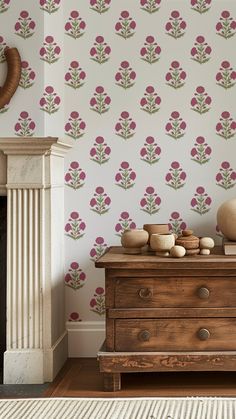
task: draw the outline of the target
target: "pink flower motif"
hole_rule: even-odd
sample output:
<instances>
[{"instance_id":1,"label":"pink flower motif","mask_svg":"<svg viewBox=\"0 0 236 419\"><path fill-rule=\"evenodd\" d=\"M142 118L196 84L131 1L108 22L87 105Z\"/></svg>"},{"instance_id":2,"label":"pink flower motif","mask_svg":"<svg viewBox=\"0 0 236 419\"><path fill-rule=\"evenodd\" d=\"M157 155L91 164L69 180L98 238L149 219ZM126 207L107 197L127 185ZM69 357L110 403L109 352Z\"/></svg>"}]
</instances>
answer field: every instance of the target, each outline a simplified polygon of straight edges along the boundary
<instances>
[{"instance_id":1,"label":"pink flower motif","mask_svg":"<svg viewBox=\"0 0 236 419\"><path fill-rule=\"evenodd\" d=\"M116 185L126 190L134 186L135 184L136 174L130 166L128 162L122 162L120 165L120 166L119 170L115 176Z\"/></svg>"},{"instance_id":2,"label":"pink flower motif","mask_svg":"<svg viewBox=\"0 0 236 419\"><path fill-rule=\"evenodd\" d=\"M142 9L151 14L154 13L159 10L161 2L161 0L140 0L141 9Z\"/></svg>"},{"instance_id":3,"label":"pink flower motif","mask_svg":"<svg viewBox=\"0 0 236 419\"><path fill-rule=\"evenodd\" d=\"M35 25L36 27L35 23L29 15L30 14L26 11L21 11L20 15L15 25L15 32L16 34L24 39L26 39L32 36L34 33Z\"/></svg>"},{"instance_id":4,"label":"pink flower motif","mask_svg":"<svg viewBox=\"0 0 236 419\"><path fill-rule=\"evenodd\" d=\"M136 23L130 15L128 11L122 11L120 15L119 19L115 26L115 28L116 34L124 38L125 39L127 39L134 35L136 26Z\"/></svg>"},{"instance_id":5,"label":"pink flower motif","mask_svg":"<svg viewBox=\"0 0 236 419\"><path fill-rule=\"evenodd\" d=\"M78 162L76 161L72 161L74 162L71 162L67 172L66 171L65 178L65 184L70 187L76 190L80 188L84 185L84 181L86 177L86 175L84 171L80 167Z\"/></svg>"},{"instance_id":6,"label":"pink flower motif","mask_svg":"<svg viewBox=\"0 0 236 419\"><path fill-rule=\"evenodd\" d=\"M45 91L41 99L40 100L40 109L46 112L50 115L58 111L61 100L57 93L55 92L53 87L51 86L47 86L45 89Z\"/></svg>"},{"instance_id":7,"label":"pink flower motif","mask_svg":"<svg viewBox=\"0 0 236 419\"><path fill-rule=\"evenodd\" d=\"M100 315L101 316L105 314L105 292L103 288L101 287L97 287L94 294L92 299L90 301L90 310L96 314Z\"/></svg>"},{"instance_id":8,"label":"pink flower motif","mask_svg":"<svg viewBox=\"0 0 236 419\"><path fill-rule=\"evenodd\" d=\"M105 192L103 187L100 186L96 188L96 189L92 199L90 201L90 209L96 213L100 215L102 215L106 213L110 210L111 199L110 198Z\"/></svg>"},{"instance_id":9,"label":"pink flower motif","mask_svg":"<svg viewBox=\"0 0 236 419\"><path fill-rule=\"evenodd\" d=\"M110 108L109 106L111 102L111 99L105 91L103 87L101 86L97 86L94 93L93 97L90 100L90 104L91 108L90 109L100 114L101 115L109 110Z\"/></svg>"},{"instance_id":10,"label":"pink flower motif","mask_svg":"<svg viewBox=\"0 0 236 419\"><path fill-rule=\"evenodd\" d=\"M168 85L176 89L180 88L180 87L184 86L186 77L186 73L181 67L179 62L177 61L173 61L170 66L169 70L166 75L166 80Z\"/></svg>"},{"instance_id":11,"label":"pink flower motif","mask_svg":"<svg viewBox=\"0 0 236 419\"><path fill-rule=\"evenodd\" d=\"M208 195L205 191L205 188L201 186L199 186L200 187L197 187L195 195L194 193L194 198L192 198L191 203L191 209L201 215L203 215L206 213L210 210L210 206L212 202L211 198Z\"/></svg>"},{"instance_id":12,"label":"pink flower motif","mask_svg":"<svg viewBox=\"0 0 236 419\"><path fill-rule=\"evenodd\" d=\"M84 121L82 119L77 111L72 111L70 114L70 116L66 124L65 125L65 134L71 137L76 140L83 136L84 135L84 131L86 127L86 125Z\"/></svg>"},{"instance_id":13,"label":"pink flower motif","mask_svg":"<svg viewBox=\"0 0 236 419\"><path fill-rule=\"evenodd\" d=\"M150 36L147 36L143 46L140 51L140 53L141 59L149 63L150 64L152 64L158 61L160 57L161 49L162 48L158 45L153 36L149 35Z\"/></svg>"},{"instance_id":14,"label":"pink flower motif","mask_svg":"<svg viewBox=\"0 0 236 419\"><path fill-rule=\"evenodd\" d=\"M40 5L42 10L48 12L50 14L54 13L55 12L59 9L61 0L39 0Z\"/></svg>"},{"instance_id":15,"label":"pink flower motif","mask_svg":"<svg viewBox=\"0 0 236 419\"><path fill-rule=\"evenodd\" d=\"M155 141L156 140L152 137L151 136L147 137L143 147L141 148L140 152L141 160L151 165L156 163L159 161L161 153L161 149Z\"/></svg>"},{"instance_id":16,"label":"pink flower motif","mask_svg":"<svg viewBox=\"0 0 236 419\"><path fill-rule=\"evenodd\" d=\"M39 53L42 60L50 64L52 64L56 62L60 57L61 49L58 45L54 40L54 37L49 35L45 37L45 40L42 47L41 48Z\"/></svg>"},{"instance_id":17,"label":"pink flower motif","mask_svg":"<svg viewBox=\"0 0 236 419\"><path fill-rule=\"evenodd\" d=\"M135 84L136 74L133 70L128 61L122 61L118 70L118 71L115 76L116 84L124 88L125 89L132 87Z\"/></svg>"},{"instance_id":18,"label":"pink flower motif","mask_svg":"<svg viewBox=\"0 0 236 419\"><path fill-rule=\"evenodd\" d=\"M223 61L221 64L221 66L218 73L216 74L216 78L217 84L226 89L230 88L234 86L236 82L236 71L233 69L228 61Z\"/></svg>"},{"instance_id":19,"label":"pink flower motif","mask_svg":"<svg viewBox=\"0 0 236 419\"><path fill-rule=\"evenodd\" d=\"M160 97L155 91L154 87L152 86L148 86L145 91L144 95L140 101L141 109L145 111L150 114L152 114L156 112L160 109L159 106L161 102L161 98Z\"/></svg>"},{"instance_id":20,"label":"pink flower motif","mask_svg":"<svg viewBox=\"0 0 236 419\"><path fill-rule=\"evenodd\" d=\"M236 20L232 17L230 16L230 12L228 11L223 11L220 16L219 20L216 25L216 33L226 39L228 39L235 35L236 31Z\"/></svg>"},{"instance_id":21,"label":"pink flower motif","mask_svg":"<svg viewBox=\"0 0 236 419\"><path fill-rule=\"evenodd\" d=\"M218 172L216 175L216 184L226 190L230 189L235 186L236 182L236 173L231 167L229 162L225 161L223 162L222 162Z\"/></svg>"},{"instance_id":22,"label":"pink flower motif","mask_svg":"<svg viewBox=\"0 0 236 419\"><path fill-rule=\"evenodd\" d=\"M111 0L90 0L90 3L91 9L101 14L107 12L109 10L110 6Z\"/></svg>"},{"instance_id":23,"label":"pink flower motif","mask_svg":"<svg viewBox=\"0 0 236 419\"><path fill-rule=\"evenodd\" d=\"M129 229L134 229L136 228L136 224L135 223L127 211L123 211L120 215L118 222L115 226L116 236L117 234L120 238L122 236L123 232Z\"/></svg>"},{"instance_id":24,"label":"pink flower motif","mask_svg":"<svg viewBox=\"0 0 236 419\"><path fill-rule=\"evenodd\" d=\"M67 223L65 226L65 229L66 235L76 240L82 237L83 237L85 228L86 228L86 225L80 217L78 212L75 211L71 213Z\"/></svg>"},{"instance_id":25,"label":"pink flower motif","mask_svg":"<svg viewBox=\"0 0 236 419\"><path fill-rule=\"evenodd\" d=\"M169 121L166 125L166 134L175 139L178 139L184 136L185 134L186 124L180 116L179 112L177 111L173 111L170 116Z\"/></svg>"},{"instance_id":26,"label":"pink flower motif","mask_svg":"<svg viewBox=\"0 0 236 419\"><path fill-rule=\"evenodd\" d=\"M197 112L201 115L209 111L210 110L210 106L209 105L211 104L212 100L211 98L205 90L205 88L201 86L197 86L196 90L192 99L191 98L191 102L192 110L193 110Z\"/></svg>"},{"instance_id":27,"label":"pink flower motif","mask_svg":"<svg viewBox=\"0 0 236 419\"><path fill-rule=\"evenodd\" d=\"M177 39L183 36L185 33L186 25L187 27L186 23L180 15L181 14L177 11L175 10L171 12L171 15L165 27L166 31L167 34L176 39Z\"/></svg>"},{"instance_id":28,"label":"pink flower motif","mask_svg":"<svg viewBox=\"0 0 236 419\"><path fill-rule=\"evenodd\" d=\"M212 50L208 43L206 42L204 37L200 35L196 38L193 48L191 50L191 58L195 61L201 64L205 63L211 59L210 55L212 51Z\"/></svg>"},{"instance_id":29,"label":"pink flower motif","mask_svg":"<svg viewBox=\"0 0 236 419\"><path fill-rule=\"evenodd\" d=\"M111 51L111 49L109 45L105 42L103 36L97 36L94 43L92 48L90 50L90 56L92 60L100 64L102 64L108 61Z\"/></svg>"},{"instance_id":30,"label":"pink flower motif","mask_svg":"<svg viewBox=\"0 0 236 419\"><path fill-rule=\"evenodd\" d=\"M119 120L117 123L115 127L116 134L126 140L132 137L135 133L136 124L132 119L130 116L129 112L125 111L123 111L120 116Z\"/></svg>"},{"instance_id":31,"label":"pink flower motif","mask_svg":"<svg viewBox=\"0 0 236 419\"><path fill-rule=\"evenodd\" d=\"M8 9L10 5L10 1L12 0L0 0L0 14L6 12Z\"/></svg>"},{"instance_id":32,"label":"pink flower motif","mask_svg":"<svg viewBox=\"0 0 236 419\"><path fill-rule=\"evenodd\" d=\"M200 13L201 14L206 12L210 9L212 0L191 0L192 9Z\"/></svg>"},{"instance_id":33,"label":"pink flower motif","mask_svg":"<svg viewBox=\"0 0 236 419\"><path fill-rule=\"evenodd\" d=\"M72 312L69 316L68 321L71 322L78 322L82 321L78 312Z\"/></svg>"},{"instance_id":34,"label":"pink flower motif","mask_svg":"<svg viewBox=\"0 0 236 419\"><path fill-rule=\"evenodd\" d=\"M93 247L90 251L90 254L91 260L95 261L102 256L105 252L107 248L107 243L106 245L105 241L103 237L97 237L95 240L95 244L94 242Z\"/></svg>"},{"instance_id":35,"label":"pink flower motif","mask_svg":"<svg viewBox=\"0 0 236 419\"><path fill-rule=\"evenodd\" d=\"M101 165L107 162L110 158L111 149L110 148L105 142L104 138L99 136L95 140L95 142L93 146L90 151L91 160Z\"/></svg>"},{"instance_id":36,"label":"pink flower motif","mask_svg":"<svg viewBox=\"0 0 236 419\"><path fill-rule=\"evenodd\" d=\"M165 178L166 180L166 184L176 190L177 190L184 186L185 185L186 175L186 174L181 167L179 162L174 161L174 162L171 163L171 166L168 173L167 173Z\"/></svg>"},{"instance_id":37,"label":"pink flower motif","mask_svg":"<svg viewBox=\"0 0 236 419\"><path fill-rule=\"evenodd\" d=\"M19 84L22 88L26 89L30 87L34 84L35 77L35 73L29 65L27 61L22 61L21 64L22 69L21 72L21 77L19 83Z\"/></svg>"},{"instance_id":38,"label":"pink flower motif","mask_svg":"<svg viewBox=\"0 0 236 419\"><path fill-rule=\"evenodd\" d=\"M65 285L75 290L77 290L83 287L85 283L86 277L86 275L82 270L77 262L72 262L65 276Z\"/></svg>"},{"instance_id":39,"label":"pink flower motif","mask_svg":"<svg viewBox=\"0 0 236 419\"><path fill-rule=\"evenodd\" d=\"M204 137L198 136L194 144L194 146L191 150L191 152L192 160L202 165L203 164L207 163L210 159L210 154L211 156L212 150L206 142Z\"/></svg>"},{"instance_id":40,"label":"pink flower motif","mask_svg":"<svg viewBox=\"0 0 236 419\"><path fill-rule=\"evenodd\" d=\"M74 10L75 11L71 11L70 15L65 25L65 32L66 34L74 39L77 39L83 35L86 27L86 24L84 20L80 16L79 12Z\"/></svg>"},{"instance_id":41,"label":"pink flower motif","mask_svg":"<svg viewBox=\"0 0 236 419\"><path fill-rule=\"evenodd\" d=\"M30 137L34 135L35 127L36 126L34 121L30 118L28 112L24 111L23 110L20 114L20 115L16 124L15 125L15 134L20 137Z\"/></svg>"},{"instance_id":42,"label":"pink flower motif","mask_svg":"<svg viewBox=\"0 0 236 419\"><path fill-rule=\"evenodd\" d=\"M180 216L179 212L175 211L171 213L169 220L169 229L172 233L177 234L177 236L181 235L182 231L186 229L187 227L186 223L183 220Z\"/></svg>"},{"instance_id":43,"label":"pink flower motif","mask_svg":"<svg viewBox=\"0 0 236 419\"><path fill-rule=\"evenodd\" d=\"M65 75L65 79L66 83L65 84L75 89L77 89L81 87L84 83L85 77L86 77L86 73L84 72L80 66L78 61L72 61L70 64L70 66L67 73Z\"/></svg>"},{"instance_id":44,"label":"pink flower motif","mask_svg":"<svg viewBox=\"0 0 236 419\"><path fill-rule=\"evenodd\" d=\"M150 215L152 215L158 212L160 208L161 200L161 199L155 191L154 187L150 186L148 186L145 191L144 195L141 200L140 202L141 210L149 214Z\"/></svg>"},{"instance_id":45,"label":"pink flower motif","mask_svg":"<svg viewBox=\"0 0 236 419\"><path fill-rule=\"evenodd\" d=\"M225 112L222 112L220 119L216 126L216 134L220 136L227 140L234 137L236 133L236 121L233 119L228 111L223 111Z\"/></svg>"}]
</instances>

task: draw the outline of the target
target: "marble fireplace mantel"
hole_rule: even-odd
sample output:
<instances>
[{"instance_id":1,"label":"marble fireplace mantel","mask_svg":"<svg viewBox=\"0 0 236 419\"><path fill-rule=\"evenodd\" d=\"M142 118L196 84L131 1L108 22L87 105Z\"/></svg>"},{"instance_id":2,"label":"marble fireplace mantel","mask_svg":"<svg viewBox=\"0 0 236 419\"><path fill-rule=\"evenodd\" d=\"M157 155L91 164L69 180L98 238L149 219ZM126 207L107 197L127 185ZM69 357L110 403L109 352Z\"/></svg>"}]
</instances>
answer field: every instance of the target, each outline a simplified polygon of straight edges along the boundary
<instances>
[{"instance_id":1,"label":"marble fireplace mantel","mask_svg":"<svg viewBox=\"0 0 236 419\"><path fill-rule=\"evenodd\" d=\"M72 143L63 141L56 138L0 138L0 195L7 195L8 216L7 220L7 347L4 356L4 384L33 384L51 382L64 363L67 357L67 333L65 328L64 305L64 155L72 147Z\"/></svg>"}]
</instances>

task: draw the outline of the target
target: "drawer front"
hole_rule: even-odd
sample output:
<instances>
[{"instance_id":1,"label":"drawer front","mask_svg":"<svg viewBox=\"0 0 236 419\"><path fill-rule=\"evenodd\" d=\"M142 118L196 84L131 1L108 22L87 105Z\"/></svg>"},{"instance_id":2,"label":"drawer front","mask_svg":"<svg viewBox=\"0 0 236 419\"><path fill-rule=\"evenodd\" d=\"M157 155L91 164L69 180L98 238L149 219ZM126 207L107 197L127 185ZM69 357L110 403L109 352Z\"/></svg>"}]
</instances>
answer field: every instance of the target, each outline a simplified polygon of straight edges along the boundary
<instances>
[{"instance_id":1,"label":"drawer front","mask_svg":"<svg viewBox=\"0 0 236 419\"><path fill-rule=\"evenodd\" d=\"M200 319L192 318L190 319L157 319L145 320L141 319L137 320L116 320L115 325L115 350L118 351L183 351L219 351L236 350L236 318L220 318L214 319L204 318Z\"/></svg>"},{"instance_id":2,"label":"drawer front","mask_svg":"<svg viewBox=\"0 0 236 419\"><path fill-rule=\"evenodd\" d=\"M124 278L115 280L115 307L120 308L149 308L172 307L219 307L236 307L236 278L213 277L209 278L197 278L183 277L181 278Z\"/></svg>"}]
</instances>

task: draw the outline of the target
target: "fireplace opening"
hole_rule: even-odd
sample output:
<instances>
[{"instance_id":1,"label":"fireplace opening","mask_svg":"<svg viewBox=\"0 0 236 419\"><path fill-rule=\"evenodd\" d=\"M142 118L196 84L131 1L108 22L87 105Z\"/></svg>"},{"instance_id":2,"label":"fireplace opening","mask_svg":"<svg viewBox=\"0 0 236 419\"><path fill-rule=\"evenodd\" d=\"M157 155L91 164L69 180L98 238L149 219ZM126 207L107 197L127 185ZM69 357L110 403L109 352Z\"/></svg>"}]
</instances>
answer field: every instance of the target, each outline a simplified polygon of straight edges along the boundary
<instances>
[{"instance_id":1,"label":"fireplace opening","mask_svg":"<svg viewBox=\"0 0 236 419\"><path fill-rule=\"evenodd\" d=\"M4 353L6 349L6 278L7 256L7 198L2 196L0 198L0 381L2 384L3 378L3 359Z\"/></svg>"}]
</instances>

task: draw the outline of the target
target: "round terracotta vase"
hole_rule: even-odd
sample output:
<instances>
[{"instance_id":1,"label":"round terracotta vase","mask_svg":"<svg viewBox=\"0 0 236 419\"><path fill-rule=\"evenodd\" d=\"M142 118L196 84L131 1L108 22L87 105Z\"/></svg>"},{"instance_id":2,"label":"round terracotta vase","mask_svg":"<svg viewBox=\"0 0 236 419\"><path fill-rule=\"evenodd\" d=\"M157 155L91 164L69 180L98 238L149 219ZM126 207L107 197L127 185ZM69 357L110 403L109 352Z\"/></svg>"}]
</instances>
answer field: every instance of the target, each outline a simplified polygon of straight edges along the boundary
<instances>
[{"instance_id":1,"label":"round terracotta vase","mask_svg":"<svg viewBox=\"0 0 236 419\"><path fill-rule=\"evenodd\" d=\"M163 254L163 256L168 256L169 254L170 249L175 245L175 235L173 234L153 234L151 235L150 244L151 248L159 255L159 254Z\"/></svg>"},{"instance_id":2,"label":"round terracotta vase","mask_svg":"<svg viewBox=\"0 0 236 419\"><path fill-rule=\"evenodd\" d=\"M217 224L219 228L219 230L223 233L225 237L229 239L229 240L236 241L236 198L234 198L223 203L219 208L217 212Z\"/></svg>"},{"instance_id":3,"label":"round terracotta vase","mask_svg":"<svg viewBox=\"0 0 236 419\"><path fill-rule=\"evenodd\" d=\"M124 248L124 253L133 254L137 254L141 253L141 251L142 247L146 245L149 237L148 232L142 229L129 229L131 230L126 230L122 235L121 239L121 243Z\"/></svg>"}]
</instances>

